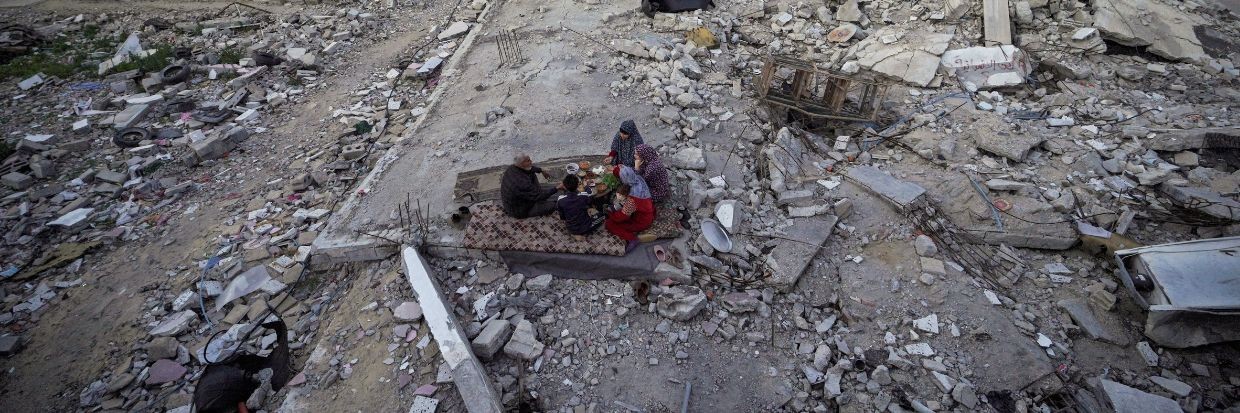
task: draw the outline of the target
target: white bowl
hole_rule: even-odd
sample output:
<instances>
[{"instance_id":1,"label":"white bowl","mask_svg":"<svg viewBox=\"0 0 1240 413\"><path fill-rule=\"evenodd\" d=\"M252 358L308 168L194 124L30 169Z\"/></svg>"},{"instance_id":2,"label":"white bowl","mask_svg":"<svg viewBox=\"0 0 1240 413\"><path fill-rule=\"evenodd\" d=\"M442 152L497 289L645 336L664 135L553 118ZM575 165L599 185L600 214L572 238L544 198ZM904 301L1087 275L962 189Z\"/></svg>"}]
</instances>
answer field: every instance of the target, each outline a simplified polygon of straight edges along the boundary
<instances>
[{"instance_id":1,"label":"white bowl","mask_svg":"<svg viewBox=\"0 0 1240 413\"><path fill-rule=\"evenodd\" d=\"M701 222L702 232L708 243L717 251L726 253L732 251L733 244L730 238L717 221L707 219Z\"/></svg>"}]
</instances>

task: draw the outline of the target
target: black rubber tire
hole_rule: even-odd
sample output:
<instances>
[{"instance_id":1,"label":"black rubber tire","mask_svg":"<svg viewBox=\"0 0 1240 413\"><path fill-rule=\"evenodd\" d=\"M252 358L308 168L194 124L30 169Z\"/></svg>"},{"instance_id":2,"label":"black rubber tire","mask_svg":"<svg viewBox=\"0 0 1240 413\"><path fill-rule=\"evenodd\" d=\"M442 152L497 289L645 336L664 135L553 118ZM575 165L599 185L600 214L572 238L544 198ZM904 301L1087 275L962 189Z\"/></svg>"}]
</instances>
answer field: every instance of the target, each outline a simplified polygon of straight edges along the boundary
<instances>
[{"instance_id":1,"label":"black rubber tire","mask_svg":"<svg viewBox=\"0 0 1240 413\"><path fill-rule=\"evenodd\" d=\"M189 66L178 65L174 64L164 68L161 72L162 83L166 85L172 85L182 83L189 79L191 72Z\"/></svg>"},{"instance_id":2,"label":"black rubber tire","mask_svg":"<svg viewBox=\"0 0 1240 413\"><path fill-rule=\"evenodd\" d=\"M252 52L251 56L254 60L257 66L272 66L279 65L282 61L282 59L270 53L256 50Z\"/></svg>"},{"instance_id":3,"label":"black rubber tire","mask_svg":"<svg viewBox=\"0 0 1240 413\"><path fill-rule=\"evenodd\" d=\"M113 143L122 148L133 148L139 146L141 141L150 139L150 132L148 129L139 127L130 127L117 131L113 138Z\"/></svg>"}]
</instances>

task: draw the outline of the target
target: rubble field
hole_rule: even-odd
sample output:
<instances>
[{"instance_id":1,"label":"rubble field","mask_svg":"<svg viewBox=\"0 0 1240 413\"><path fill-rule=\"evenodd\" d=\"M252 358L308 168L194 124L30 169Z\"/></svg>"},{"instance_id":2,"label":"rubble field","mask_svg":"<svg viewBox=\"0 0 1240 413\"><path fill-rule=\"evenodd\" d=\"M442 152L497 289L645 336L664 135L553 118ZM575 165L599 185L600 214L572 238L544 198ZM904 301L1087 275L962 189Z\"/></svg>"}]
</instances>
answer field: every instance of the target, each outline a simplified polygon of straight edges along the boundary
<instances>
[{"instance_id":1,"label":"rubble field","mask_svg":"<svg viewBox=\"0 0 1240 413\"><path fill-rule=\"evenodd\" d=\"M936 0L716 1L705 9L646 13L642 2L495 0L85 2L0 0L0 405L11 411L191 411L207 370L236 353L287 359L246 377L248 411L487 411L630 412L713 411L912 412L1240 412L1240 300L1227 297L1240 273L1233 257L1240 244L1239 7L1233 0ZM661 208L684 207L689 225L665 246L684 253L641 277L596 276L609 268L580 268L581 276L510 270L505 253L465 248L456 175L506 164L520 152L539 160L604 154L619 123L631 119L668 168L673 194ZM1172 302L1201 296L1225 301L1207 308ZM721 245L703 224L720 226L732 245ZM1162 270L1157 259L1210 273ZM1198 250L1182 242L1199 240L1225 247Z\"/></svg>"}]
</instances>

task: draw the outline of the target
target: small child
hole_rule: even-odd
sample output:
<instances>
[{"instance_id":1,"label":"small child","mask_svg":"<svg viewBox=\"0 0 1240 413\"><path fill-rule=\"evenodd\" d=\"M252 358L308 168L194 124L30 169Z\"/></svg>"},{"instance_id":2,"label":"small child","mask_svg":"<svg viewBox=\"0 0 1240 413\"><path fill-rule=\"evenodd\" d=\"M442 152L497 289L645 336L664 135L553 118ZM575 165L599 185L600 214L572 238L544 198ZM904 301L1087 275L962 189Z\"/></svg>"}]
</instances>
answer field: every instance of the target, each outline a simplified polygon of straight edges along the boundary
<instances>
[{"instance_id":1,"label":"small child","mask_svg":"<svg viewBox=\"0 0 1240 413\"><path fill-rule=\"evenodd\" d=\"M565 221L569 232L579 241L585 240L585 236L595 231L605 220L605 215L591 213L591 196L582 192L582 184L576 175L567 175L562 182L566 194L560 197L556 205L561 218Z\"/></svg>"}]
</instances>

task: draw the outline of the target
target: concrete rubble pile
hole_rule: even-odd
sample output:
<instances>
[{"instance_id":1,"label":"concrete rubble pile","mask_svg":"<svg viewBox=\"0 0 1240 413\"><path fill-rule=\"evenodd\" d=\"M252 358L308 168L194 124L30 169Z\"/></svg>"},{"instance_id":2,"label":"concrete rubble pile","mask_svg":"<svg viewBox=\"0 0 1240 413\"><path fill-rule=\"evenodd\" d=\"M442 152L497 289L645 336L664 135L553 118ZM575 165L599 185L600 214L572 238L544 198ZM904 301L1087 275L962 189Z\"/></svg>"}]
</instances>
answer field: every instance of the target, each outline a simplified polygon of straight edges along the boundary
<instances>
[{"instance_id":1,"label":"concrete rubble pile","mask_svg":"<svg viewBox=\"0 0 1240 413\"><path fill-rule=\"evenodd\" d=\"M28 281L6 285L0 322L11 335L3 336L5 355L20 352L23 332L33 327L44 310L80 284L92 257L82 255L93 248L113 250L131 243L170 243L180 215L193 216L203 205L185 200L196 192L233 203L207 237L203 256L160 275L169 281L152 283L137 293L144 298L139 324L151 332L139 342L123 344L109 353L115 365L81 390L76 405L87 409L129 410L167 407L168 411L188 411L194 382L205 365L239 348L252 354L268 353L276 341L273 331L256 326L277 316L288 325L294 352L317 339L318 315L332 297L293 290L309 272L310 245L332 211L332 200L348 188L336 175L367 166L335 147L308 148L295 156L269 155L269 161L303 172L269 181L264 193L239 193L228 181L246 180L245 165L231 159L234 152L271 150L263 141L268 130L288 116L284 109L297 103L308 91L325 87L322 76L337 69L336 56L391 30L372 12L355 8L320 8L279 16L239 7L241 17L192 19L185 15L143 20L135 15L86 14L55 21L42 30L72 38L93 31L81 44L109 37L137 39L145 50L110 57L98 64L98 77L63 79L42 74L6 83L6 155L3 181L4 279ZM267 399L256 395L250 409L263 409ZM353 132L353 124L320 133ZM324 167L332 162L343 163L345 167ZM306 381L298 375L289 386Z\"/></svg>"},{"instance_id":2,"label":"concrete rubble pile","mask_svg":"<svg viewBox=\"0 0 1240 413\"><path fill-rule=\"evenodd\" d=\"M1114 250L1141 245L1240 235L1240 162L1236 159L1237 121L1236 19L1222 6L1196 3L1028 1L741 1L690 12L653 14L592 0L571 6L603 15L599 29L560 57L516 69L526 84L562 66L599 78L609 101L653 108L636 121L669 168L673 204L686 208L684 235L661 246L684 254L640 279L575 279L508 269L499 254L458 248L463 233L436 212L418 229L404 213L346 223L351 236L381 243L362 260L314 247L345 199L367 196L366 176L414 150L428 161L491 148L504 137L494 126L539 109L498 105L437 109L437 96L511 87L496 79L458 79L474 39L526 28L560 41L577 34L548 22L548 7L488 17L494 1L437 6L436 22L395 61L359 68L333 58L390 29L381 10L341 8L277 15L252 12L233 17L141 26L131 17L87 15L50 22L68 34L90 25L135 41L130 54L96 53L103 82L39 75L8 82L6 108L21 120L3 124L14 152L2 164L0 206L5 206L0 324L15 335L0 337L0 355L21 354L21 338L48 307L82 289L94 248L115 251L130 243L174 242L173 218L203 209L191 194L230 200L186 261L140 290L142 339L107 351L114 364L76 392L81 409L188 411L195 380L208 362L235 348L266 355L275 344L274 332L257 326L277 314L289 327L296 375L286 391L259 391L248 403L252 410L287 411L376 406L423 411L467 411L469 383L484 383L504 407L570 412L679 410L682 396L701 409L814 412L1054 411L1069 403L1086 411L1220 411L1240 407L1240 374L1225 348L1165 349L1140 334L1140 311L1116 273ZM831 122L756 95L768 54L796 56L829 73L891 85L874 121ZM292 152L263 143L293 105L346 70L359 87L313 113L324 122ZM418 246L438 287L432 304L405 263L383 252L402 244ZM122 70L172 44L195 46L161 71ZM418 133L423 121L460 115L471 116L458 137ZM232 154L263 151L282 175L270 177ZM266 181L253 193L236 193L229 182ZM359 391L385 391L385 400L357 400ZM459 329L465 343L434 329L442 324ZM477 359L481 372L454 365L456 359Z\"/></svg>"}]
</instances>

